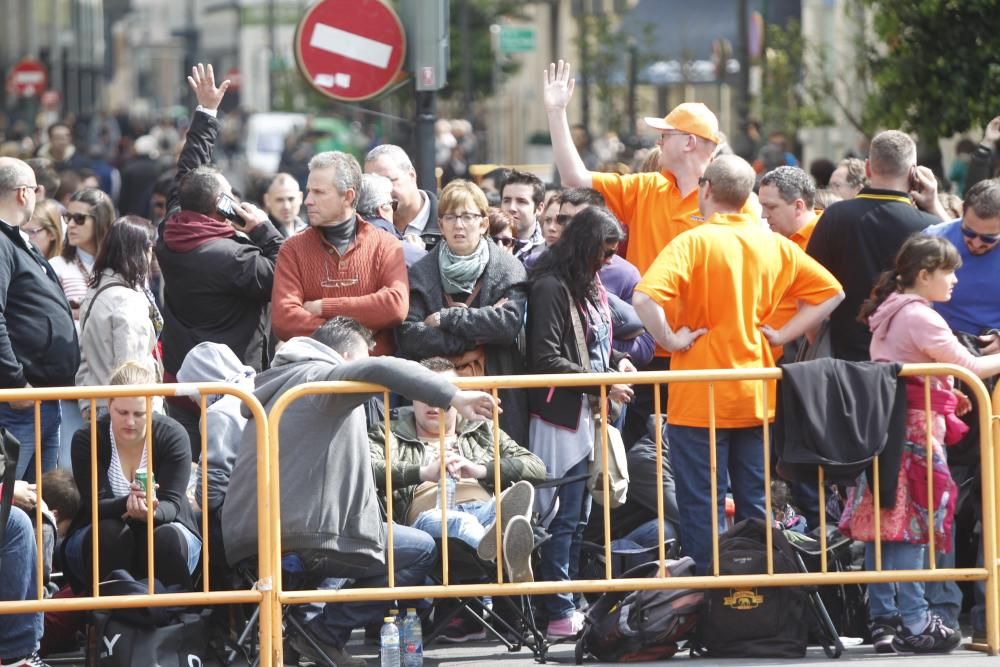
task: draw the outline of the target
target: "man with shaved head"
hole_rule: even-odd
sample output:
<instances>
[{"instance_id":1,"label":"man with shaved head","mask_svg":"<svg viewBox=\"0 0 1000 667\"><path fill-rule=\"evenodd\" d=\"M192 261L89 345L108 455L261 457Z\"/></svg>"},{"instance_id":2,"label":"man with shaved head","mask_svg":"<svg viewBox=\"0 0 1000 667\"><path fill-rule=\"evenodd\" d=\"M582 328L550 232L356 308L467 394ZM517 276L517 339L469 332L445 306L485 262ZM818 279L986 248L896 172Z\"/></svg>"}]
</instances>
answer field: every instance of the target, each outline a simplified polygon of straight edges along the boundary
<instances>
[{"instance_id":1,"label":"man with shaved head","mask_svg":"<svg viewBox=\"0 0 1000 667\"><path fill-rule=\"evenodd\" d=\"M308 225L299 215L303 200L303 194L297 181L288 173L278 173L272 179L262 198L263 207L275 228L286 238L308 227Z\"/></svg>"},{"instance_id":2,"label":"man with shaved head","mask_svg":"<svg viewBox=\"0 0 1000 667\"><path fill-rule=\"evenodd\" d=\"M40 188L31 167L21 160L5 157L0 159L0 388L73 386L80 358L79 345L71 311L57 277L45 259L20 228L30 220ZM29 401L0 403L0 424L23 444L17 467L18 478L35 481L34 454L35 431L33 403ZM56 467L58 461L60 416L59 401L42 401L41 406L41 449L43 473Z\"/></svg>"},{"instance_id":3,"label":"man with shaved head","mask_svg":"<svg viewBox=\"0 0 1000 667\"><path fill-rule=\"evenodd\" d=\"M660 346L673 354L671 370L774 367L772 346L796 338L820 323L844 297L836 279L792 241L761 226L753 215L741 212L753 188L756 173L742 158L726 155L713 160L699 180L698 201L705 223L676 237L658 256L635 289L633 304L644 325ZM680 521L681 543L696 562L700 574L706 573L711 557L711 525L704 520L712 511L709 459L709 412L704 385L682 383L672 387L668 397L667 420ZM717 456L717 496L714 500L719 524L723 525L725 492L730 485L736 502L736 520L765 516L760 381L718 383L714 388ZM802 302L797 314L777 331L764 324L780 302L788 297ZM769 421L774 418L775 384L768 384Z\"/></svg>"}]
</instances>

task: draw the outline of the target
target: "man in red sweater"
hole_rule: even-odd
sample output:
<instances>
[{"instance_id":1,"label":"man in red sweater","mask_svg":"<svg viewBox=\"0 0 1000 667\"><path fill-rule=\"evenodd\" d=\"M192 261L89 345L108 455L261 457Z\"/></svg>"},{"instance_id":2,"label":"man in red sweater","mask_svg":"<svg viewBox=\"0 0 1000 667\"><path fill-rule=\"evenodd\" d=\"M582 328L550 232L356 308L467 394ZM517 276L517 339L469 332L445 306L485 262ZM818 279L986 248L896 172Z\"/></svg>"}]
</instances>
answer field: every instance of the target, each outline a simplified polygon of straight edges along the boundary
<instances>
[{"instance_id":1,"label":"man in red sweater","mask_svg":"<svg viewBox=\"0 0 1000 667\"><path fill-rule=\"evenodd\" d=\"M316 154L310 162L305 203L310 228L288 239L282 247L276 264L272 297L274 331L282 341L297 336L308 336L333 316L340 315L352 318L373 331L376 339L375 355L392 354L394 350L393 329L402 322L408 311L408 278L401 245L398 240L369 224L357 215L355 208L357 194L361 181L361 167L353 156L336 150Z\"/></svg>"}]
</instances>

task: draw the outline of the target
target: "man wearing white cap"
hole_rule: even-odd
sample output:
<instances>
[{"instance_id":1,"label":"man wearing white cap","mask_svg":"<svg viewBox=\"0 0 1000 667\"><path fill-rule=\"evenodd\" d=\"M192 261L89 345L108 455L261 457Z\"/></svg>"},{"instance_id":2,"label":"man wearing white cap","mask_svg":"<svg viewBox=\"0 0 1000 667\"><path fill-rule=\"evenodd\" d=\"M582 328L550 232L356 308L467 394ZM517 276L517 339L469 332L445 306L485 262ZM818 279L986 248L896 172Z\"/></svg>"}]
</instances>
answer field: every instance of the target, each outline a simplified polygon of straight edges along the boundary
<instances>
[{"instance_id":1,"label":"man wearing white cap","mask_svg":"<svg viewBox=\"0 0 1000 667\"><path fill-rule=\"evenodd\" d=\"M720 142L717 117L702 103L684 103L677 106L664 118L645 118L646 124L660 132L660 172L624 175L588 171L574 146L566 112L574 87L569 64L559 60L545 71L544 98L556 163L562 183L565 187L591 187L603 195L610 210L628 227L629 237L626 259L644 273L665 246L678 234L705 222L698 208L698 180L703 174Z\"/></svg>"}]
</instances>

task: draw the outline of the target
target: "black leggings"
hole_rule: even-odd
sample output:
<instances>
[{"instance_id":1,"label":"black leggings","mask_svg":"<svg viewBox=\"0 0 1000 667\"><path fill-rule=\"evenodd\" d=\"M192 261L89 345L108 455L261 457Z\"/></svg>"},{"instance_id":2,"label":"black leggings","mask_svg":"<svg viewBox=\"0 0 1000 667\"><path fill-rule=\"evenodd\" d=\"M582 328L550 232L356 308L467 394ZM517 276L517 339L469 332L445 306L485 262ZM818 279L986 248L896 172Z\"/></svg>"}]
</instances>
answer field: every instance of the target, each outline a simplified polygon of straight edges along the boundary
<instances>
[{"instance_id":1,"label":"black leggings","mask_svg":"<svg viewBox=\"0 0 1000 667\"><path fill-rule=\"evenodd\" d=\"M148 573L146 524L141 522L124 522L119 519L102 519L98 523L99 538L100 577L103 581L112 570L125 569L138 579L146 578ZM178 527L172 524L165 524L153 528L155 578L166 586L179 585L186 590L193 589L193 583L187 567L188 559L188 547L187 540ZM86 573L92 573L92 534L88 533L83 539L83 559Z\"/></svg>"}]
</instances>

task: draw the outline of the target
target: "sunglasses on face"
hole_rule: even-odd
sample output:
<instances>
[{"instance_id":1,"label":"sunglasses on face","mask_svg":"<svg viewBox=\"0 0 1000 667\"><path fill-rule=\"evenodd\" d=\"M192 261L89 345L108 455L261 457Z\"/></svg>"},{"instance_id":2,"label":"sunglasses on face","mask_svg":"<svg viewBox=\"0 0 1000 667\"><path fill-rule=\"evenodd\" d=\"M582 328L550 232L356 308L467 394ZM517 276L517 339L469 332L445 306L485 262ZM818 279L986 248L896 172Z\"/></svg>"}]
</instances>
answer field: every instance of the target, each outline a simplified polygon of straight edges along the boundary
<instances>
[{"instance_id":1,"label":"sunglasses on face","mask_svg":"<svg viewBox=\"0 0 1000 667\"><path fill-rule=\"evenodd\" d=\"M967 238L971 240L978 238L983 242L987 244L994 244L1000 241L1000 235L994 234L984 234L978 233L962 225L961 230L963 235Z\"/></svg>"},{"instance_id":2,"label":"sunglasses on face","mask_svg":"<svg viewBox=\"0 0 1000 667\"><path fill-rule=\"evenodd\" d=\"M514 246L516 241L513 237L492 237L494 241L498 244L509 248Z\"/></svg>"},{"instance_id":3,"label":"sunglasses on face","mask_svg":"<svg viewBox=\"0 0 1000 667\"><path fill-rule=\"evenodd\" d=\"M71 222L77 225L81 226L85 224L88 218L93 216L89 214L79 213L66 213L65 216L68 222Z\"/></svg>"}]
</instances>

